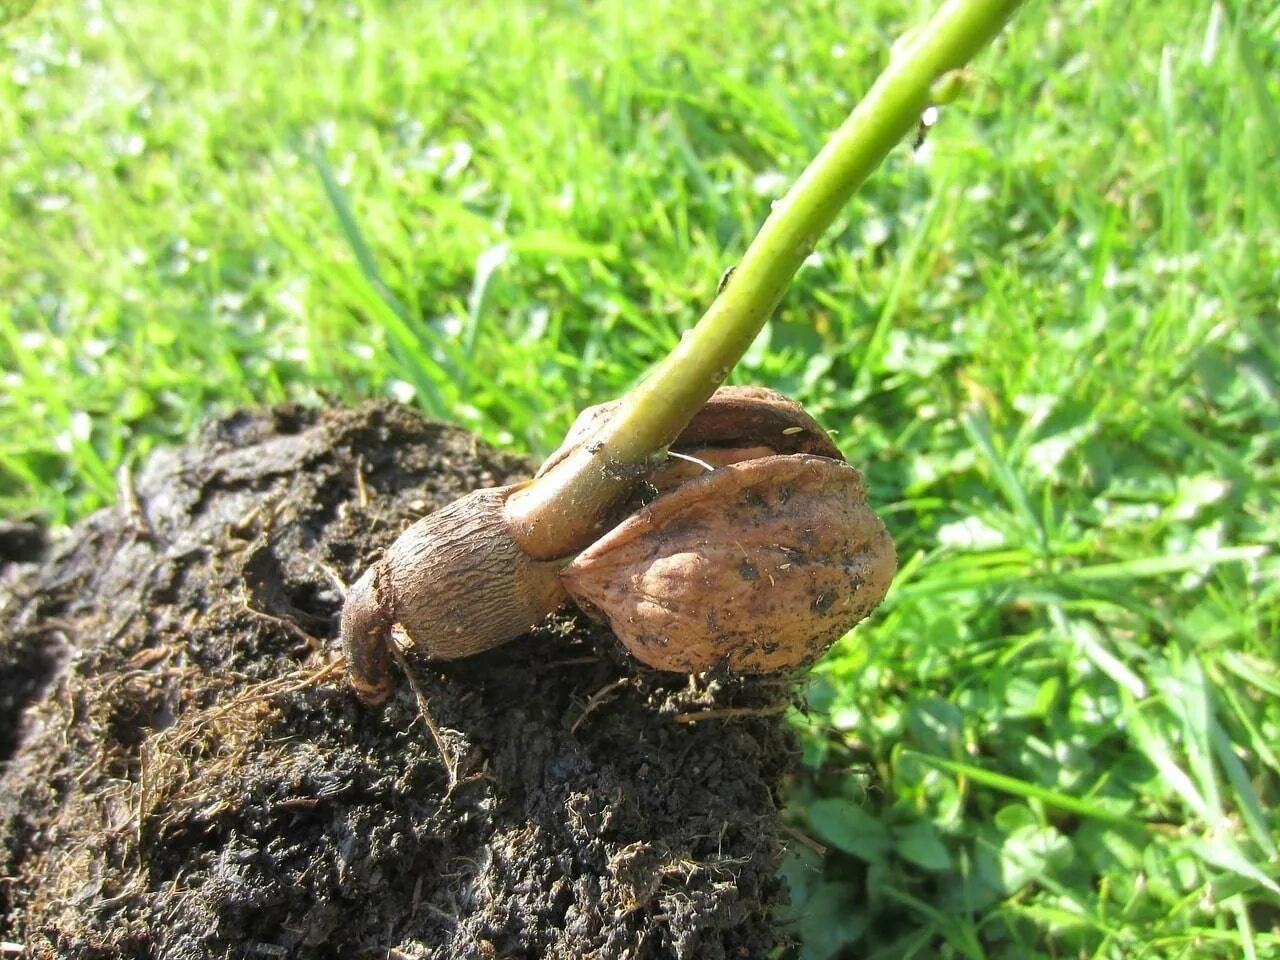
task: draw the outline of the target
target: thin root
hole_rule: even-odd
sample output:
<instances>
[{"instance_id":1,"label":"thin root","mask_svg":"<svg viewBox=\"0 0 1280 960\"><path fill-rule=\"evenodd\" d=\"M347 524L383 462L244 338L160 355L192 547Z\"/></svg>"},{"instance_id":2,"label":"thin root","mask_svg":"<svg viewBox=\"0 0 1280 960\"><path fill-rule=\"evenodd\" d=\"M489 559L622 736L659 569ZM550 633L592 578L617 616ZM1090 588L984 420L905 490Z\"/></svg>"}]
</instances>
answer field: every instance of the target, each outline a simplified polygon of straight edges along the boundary
<instances>
[{"instance_id":1,"label":"thin root","mask_svg":"<svg viewBox=\"0 0 1280 960\"><path fill-rule=\"evenodd\" d=\"M570 734L575 734L587 717L612 693L618 689L630 683L631 677L622 677L608 684L595 693L588 701L582 712L570 728Z\"/></svg>"},{"instance_id":2,"label":"thin root","mask_svg":"<svg viewBox=\"0 0 1280 960\"><path fill-rule=\"evenodd\" d=\"M370 501L367 487L364 478L364 460L362 455L357 455L355 461L354 469L356 490L359 505L362 509L367 507Z\"/></svg>"},{"instance_id":3,"label":"thin root","mask_svg":"<svg viewBox=\"0 0 1280 960\"><path fill-rule=\"evenodd\" d=\"M448 791L451 792L457 784L457 766L456 759L452 757L447 749L440 730L431 714L427 698L414 672L396 643L389 641L387 645L402 669L415 695L421 715L437 748L448 776Z\"/></svg>"},{"instance_id":4,"label":"thin root","mask_svg":"<svg viewBox=\"0 0 1280 960\"><path fill-rule=\"evenodd\" d=\"M281 627L287 632L306 643L311 650L318 651L323 648L323 643L290 619L267 612L252 605L247 596L242 596L243 610L261 619Z\"/></svg>"},{"instance_id":5,"label":"thin root","mask_svg":"<svg viewBox=\"0 0 1280 960\"><path fill-rule=\"evenodd\" d=\"M673 718L675 722L687 724L714 719L737 719L741 718L774 716L784 713L789 705L784 703L758 708L722 708L676 714Z\"/></svg>"},{"instance_id":6,"label":"thin root","mask_svg":"<svg viewBox=\"0 0 1280 960\"><path fill-rule=\"evenodd\" d=\"M269 699L282 694L295 692L314 686L335 673L345 669L345 662L340 657L317 669L304 673L300 678L296 675L301 671L295 671L291 674L258 683L243 691L227 703L200 719L204 723L221 718L232 710L251 702Z\"/></svg>"},{"instance_id":7,"label":"thin root","mask_svg":"<svg viewBox=\"0 0 1280 960\"><path fill-rule=\"evenodd\" d=\"M116 474L118 499L124 507L130 529L136 537L149 543L158 543L158 537L144 511L136 489L132 472L128 464L122 464Z\"/></svg>"},{"instance_id":8,"label":"thin root","mask_svg":"<svg viewBox=\"0 0 1280 960\"><path fill-rule=\"evenodd\" d=\"M825 856L828 851L827 847L792 825L784 823L779 826L782 832L793 838L820 856Z\"/></svg>"}]
</instances>

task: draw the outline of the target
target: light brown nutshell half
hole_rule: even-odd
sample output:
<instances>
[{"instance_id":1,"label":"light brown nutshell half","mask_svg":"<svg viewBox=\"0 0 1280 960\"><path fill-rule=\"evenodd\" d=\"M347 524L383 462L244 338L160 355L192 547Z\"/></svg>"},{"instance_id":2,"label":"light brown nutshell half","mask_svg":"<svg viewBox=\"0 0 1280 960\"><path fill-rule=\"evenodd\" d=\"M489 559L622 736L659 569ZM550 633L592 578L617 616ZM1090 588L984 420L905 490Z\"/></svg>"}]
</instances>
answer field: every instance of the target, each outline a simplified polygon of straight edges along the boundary
<instances>
[{"instance_id":1,"label":"light brown nutshell half","mask_svg":"<svg viewBox=\"0 0 1280 960\"><path fill-rule=\"evenodd\" d=\"M755 386L723 386L716 390L672 444L671 449L689 453L695 448L724 447L764 447L775 453L809 453L842 460L840 452L826 432L796 401L772 389ZM539 468L537 475L541 476L583 442L604 423L621 402L615 400L586 408L579 414L562 443Z\"/></svg>"},{"instance_id":2,"label":"light brown nutshell half","mask_svg":"<svg viewBox=\"0 0 1280 960\"><path fill-rule=\"evenodd\" d=\"M804 454L761 457L728 465L689 481L634 514L579 555L560 575L571 597L592 614L606 618L616 634L639 660L657 669L693 673L722 665L731 670L756 674L810 663L882 601L896 567L895 549L884 525L866 503L863 474L839 460Z\"/></svg>"}]
</instances>

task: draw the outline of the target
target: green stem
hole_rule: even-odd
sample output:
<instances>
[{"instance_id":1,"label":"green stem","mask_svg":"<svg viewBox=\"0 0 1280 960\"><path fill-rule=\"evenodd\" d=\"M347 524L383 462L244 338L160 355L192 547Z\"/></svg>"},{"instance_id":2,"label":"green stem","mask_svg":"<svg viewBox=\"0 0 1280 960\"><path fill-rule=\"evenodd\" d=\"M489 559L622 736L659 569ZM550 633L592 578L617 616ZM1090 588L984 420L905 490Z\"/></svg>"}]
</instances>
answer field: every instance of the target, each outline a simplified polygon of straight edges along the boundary
<instances>
[{"instance_id":1,"label":"green stem","mask_svg":"<svg viewBox=\"0 0 1280 960\"><path fill-rule=\"evenodd\" d=\"M796 271L855 190L915 125L931 100L931 88L941 76L964 65L1000 31L1022 0L946 0L939 12L895 49L884 72L768 217L723 290L696 326L686 333L672 352L631 392L596 435L529 488L510 499L508 513L516 538L531 555L549 559L567 556L594 540L613 505L626 497L652 457L674 439L725 378L777 306Z\"/></svg>"}]
</instances>

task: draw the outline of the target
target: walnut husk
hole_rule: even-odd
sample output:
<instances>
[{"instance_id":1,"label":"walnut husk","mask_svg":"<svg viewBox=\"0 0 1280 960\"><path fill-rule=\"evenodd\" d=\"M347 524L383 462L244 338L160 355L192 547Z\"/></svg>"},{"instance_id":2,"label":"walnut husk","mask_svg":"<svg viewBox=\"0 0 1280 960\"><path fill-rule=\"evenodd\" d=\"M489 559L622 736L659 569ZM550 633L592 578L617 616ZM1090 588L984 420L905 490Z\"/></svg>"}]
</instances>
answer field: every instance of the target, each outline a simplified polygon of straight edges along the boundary
<instances>
[{"instance_id":1,"label":"walnut husk","mask_svg":"<svg viewBox=\"0 0 1280 960\"><path fill-rule=\"evenodd\" d=\"M895 549L884 525L867 504L863 474L841 461L821 456L797 454L756 458L730 464L686 482L640 510L580 554L560 575L568 593L587 611L606 620L620 639L640 661L660 670L698 673L717 667L748 673L776 671L809 663L881 603L896 567Z\"/></svg>"}]
</instances>

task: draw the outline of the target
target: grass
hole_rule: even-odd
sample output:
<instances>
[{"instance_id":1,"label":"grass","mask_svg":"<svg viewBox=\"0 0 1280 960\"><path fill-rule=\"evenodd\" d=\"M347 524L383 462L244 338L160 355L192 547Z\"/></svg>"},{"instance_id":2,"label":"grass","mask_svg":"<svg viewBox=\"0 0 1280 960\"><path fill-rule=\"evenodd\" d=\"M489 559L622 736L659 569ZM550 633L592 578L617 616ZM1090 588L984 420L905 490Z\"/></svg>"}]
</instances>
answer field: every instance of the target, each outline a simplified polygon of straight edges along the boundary
<instances>
[{"instance_id":1,"label":"grass","mask_svg":"<svg viewBox=\"0 0 1280 960\"><path fill-rule=\"evenodd\" d=\"M804 957L1280 957L1280 561L1280 350L1276 338L1280 283L1280 15L1266 3L1145 3L1031 4L981 62L970 93L945 111L921 152L900 147L825 238L734 378L776 386L806 402L865 472L899 545L902 570L881 614L847 638L816 668L796 722L807 746L788 812L798 838L784 868L796 896L786 921ZM872 79L892 38L932 5L871 2L621 4L189 3L46 3L0 36L0 290L0 497L4 511L65 523L114 498L117 468L182 437L209 413L248 402L345 400L389 392L517 450L548 451L581 406L623 392L697 317L768 207Z\"/></svg>"}]
</instances>

